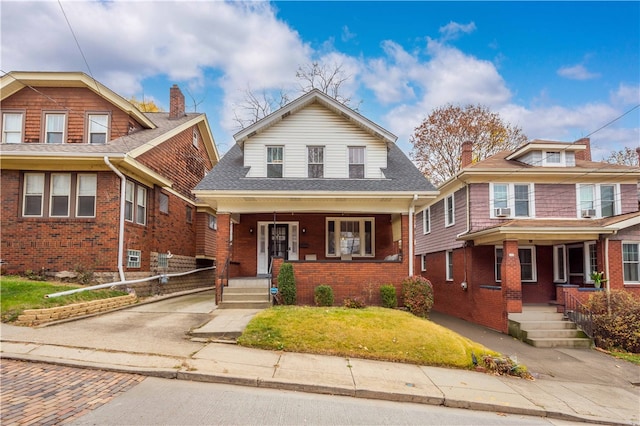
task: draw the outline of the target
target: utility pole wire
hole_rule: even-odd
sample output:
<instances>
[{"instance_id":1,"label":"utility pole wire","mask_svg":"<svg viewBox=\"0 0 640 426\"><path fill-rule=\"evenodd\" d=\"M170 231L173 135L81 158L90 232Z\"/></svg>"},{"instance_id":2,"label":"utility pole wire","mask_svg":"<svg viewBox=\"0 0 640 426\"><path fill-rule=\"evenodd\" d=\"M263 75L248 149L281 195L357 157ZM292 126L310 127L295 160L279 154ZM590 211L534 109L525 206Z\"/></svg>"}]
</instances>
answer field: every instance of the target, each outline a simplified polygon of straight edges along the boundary
<instances>
[{"instance_id":1,"label":"utility pole wire","mask_svg":"<svg viewBox=\"0 0 640 426\"><path fill-rule=\"evenodd\" d=\"M585 138L587 138L601 130L607 127L618 120L622 118L636 109L640 107L640 104L638 104L626 112L614 119L604 125L596 130L585 136Z\"/></svg>"}]
</instances>

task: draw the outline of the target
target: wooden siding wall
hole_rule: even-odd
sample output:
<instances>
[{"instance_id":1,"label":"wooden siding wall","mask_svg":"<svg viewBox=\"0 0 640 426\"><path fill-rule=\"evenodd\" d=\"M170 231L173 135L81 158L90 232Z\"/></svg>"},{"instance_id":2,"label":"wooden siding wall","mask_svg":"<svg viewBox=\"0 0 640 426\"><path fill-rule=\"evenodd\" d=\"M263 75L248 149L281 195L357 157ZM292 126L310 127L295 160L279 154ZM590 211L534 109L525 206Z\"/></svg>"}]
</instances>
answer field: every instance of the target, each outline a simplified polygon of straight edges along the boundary
<instances>
[{"instance_id":1,"label":"wooden siding wall","mask_svg":"<svg viewBox=\"0 0 640 426\"><path fill-rule=\"evenodd\" d=\"M129 124L140 129L138 124L133 122L126 113L116 108L110 103L87 88L52 88L40 87L38 93L26 88L21 90L2 101L2 110L18 110L25 111L25 124L24 143L37 143L42 142L42 130L45 124L43 112L62 113L67 112L67 137L64 143L87 143L87 112L102 113L110 113L110 140L129 134Z\"/></svg>"},{"instance_id":2,"label":"wooden siding wall","mask_svg":"<svg viewBox=\"0 0 640 426\"><path fill-rule=\"evenodd\" d=\"M324 146L324 178L348 178L348 146L366 146L365 178L384 178L381 170L387 166L387 155L386 144L358 127L339 115L316 103L287 117L272 127L248 140L244 148L245 166L251 167L248 177L266 177L266 145L284 145L284 162L283 173L284 177L307 178L307 146Z\"/></svg>"},{"instance_id":3,"label":"wooden siding wall","mask_svg":"<svg viewBox=\"0 0 640 426\"><path fill-rule=\"evenodd\" d=\"M415 253L420 254L429 253L461 247L465 242L456 240L457 235L466 231L466 210L467 212L466 187L455 192L454 198L455 210L455 224L449 227L445 227L444 209L444 200L440 200L430 207L431 215L431 233L424 235L422 231L422 214L416 215Z\"/></svg>"}]
</instances>

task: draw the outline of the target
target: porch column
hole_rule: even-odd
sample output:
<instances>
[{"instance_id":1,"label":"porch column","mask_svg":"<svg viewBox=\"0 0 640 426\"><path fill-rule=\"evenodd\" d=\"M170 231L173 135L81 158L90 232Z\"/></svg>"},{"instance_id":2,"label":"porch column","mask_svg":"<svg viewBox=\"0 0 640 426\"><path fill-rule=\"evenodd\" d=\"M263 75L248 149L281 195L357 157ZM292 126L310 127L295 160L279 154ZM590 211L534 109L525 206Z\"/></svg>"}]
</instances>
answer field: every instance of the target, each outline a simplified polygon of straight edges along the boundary
<instances>
[{"instance_id":1,"label":"porch column","mask_svg":"<svg viewBox=\"0 0 640 426\"><path fill-rule=\"evenodd\" d=\"M228 276L228 268L227 261L230 256L230 233L231 219L230 214L226 213L217 213L216 258L216 304L221 303L222 293L222 286L224 283L224 277Z\"/></svg>"},{"instance_id":2,"label":"porch column","mask_svg":"<svg viewBox=\"0 0 640 426\"><path fill-rule=\"evenodd\" d=\"M501 267L501 279L502 295L505 320L508 313L517 313L522 312L522 296L521 273L521 268L518 251L518 240L507 240L503 242L503 255Z\"/></svg>"}]
</instances>

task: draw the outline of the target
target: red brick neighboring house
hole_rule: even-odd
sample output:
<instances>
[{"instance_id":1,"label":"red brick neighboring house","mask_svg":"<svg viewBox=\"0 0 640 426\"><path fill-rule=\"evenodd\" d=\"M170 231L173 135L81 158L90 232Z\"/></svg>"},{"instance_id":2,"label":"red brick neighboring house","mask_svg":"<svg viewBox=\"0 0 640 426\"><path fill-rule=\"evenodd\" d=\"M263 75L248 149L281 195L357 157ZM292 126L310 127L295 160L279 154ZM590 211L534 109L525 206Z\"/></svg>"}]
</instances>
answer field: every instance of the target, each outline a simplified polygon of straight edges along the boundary
<instances>
[{"instance_id":1,"label":"red brick neighboring house","mask_svg":"<svg viewBox=\"0 0 640 426\"><path fill-rule=\"evenodd\" d=\"M181 270L214 264L216 252L215 210L197 201L191 190L218 161L219 157L205 114L185 112L184 97L177 86L170 87L170 112L143 113L132 104L86 74L77 72L11 72L0 78L2 142L0 146L2 217L1 255L4 271L12 273L74 271L93 271L107 281L143 276L156 273L170 251L170 264Z\"/></svg>"},{"instance_id":2,"label":"red brick neighboring house","mask_svg":"<svg viewBox=\"0 0 640 426\"><path fill-rule=\"evenodd\" d=\"M416 271L431 280L435 291L435 309L504 332L508 330L508 313L521 312L523 304L555 303L563 307L565 291L585 300L594 289L591 272L603 272L609 289L625 289L640 296L640 214L638 210L637 186L640 168L591 161L590 140L582 139L574 143L535 140L511 152L505 151L472 165L472 143L463 144L462 170L439 188L441 195L416 216Z\"/></svg>"},{"instance_id":3,"label":"red brick neighboring house","mask_svg":"<svg viewBox=\"0 0 640 426\"><path fill-rule=\"evenodd\" d=\"M218 232L217 255L220 284L228 277L276 277L283 261L292 263L296 280L298 304L313 304L313 289L320 284L332 285L337 305L347 297L361 297L368 303L380 303L379 286L383 284L399 285L403 279L413 273L413 214L438 193L395 144L396 136L318 90L313 90L235 135L236 144L194 190L200 199L218 212Z\"/></svg>"}]
</instances>

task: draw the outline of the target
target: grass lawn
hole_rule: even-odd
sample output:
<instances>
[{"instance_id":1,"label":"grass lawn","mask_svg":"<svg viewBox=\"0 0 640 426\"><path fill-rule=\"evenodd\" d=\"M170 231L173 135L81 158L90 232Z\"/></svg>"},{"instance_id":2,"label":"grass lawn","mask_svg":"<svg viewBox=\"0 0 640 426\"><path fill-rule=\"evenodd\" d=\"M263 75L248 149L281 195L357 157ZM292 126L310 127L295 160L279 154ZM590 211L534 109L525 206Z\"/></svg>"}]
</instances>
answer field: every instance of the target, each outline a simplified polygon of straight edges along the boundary
<instances>
[{"instance_id":1,"label":"grass lawn","mask_svg":"<svg viewBox=\"0 0 640 426\"><path fill-rule=\"evenodd\" d=\"M472 351L479 361L483 355L501 355L448 329L404 311L377 307L368 307L364 309L352 309L337 307L326 308L290 306L277 306L261 312L251 320L238 342L244 346L266 349L331 355L410 363L424 365L464 368L473 368Z\"/></svg>"},{"instance_id":2,"label":"grass lawn","mask_svg":"<svg viewBox=\"0 0 640 426\"><path fill-rule=\"evenodd\" d=\"M45 298L44 296L48 294L69 290L82 287L78 285L71 285L60 283L53 283L27 280L21 277L11 276L0 276L0 298L1 318L2 322L9 322L13 321L26 309L34 309L61 306L79 302L94 300L126 295L126 292L110 290L106 289L102 290L92 290L54 298Z\"/></svg>"}]
</instances>

